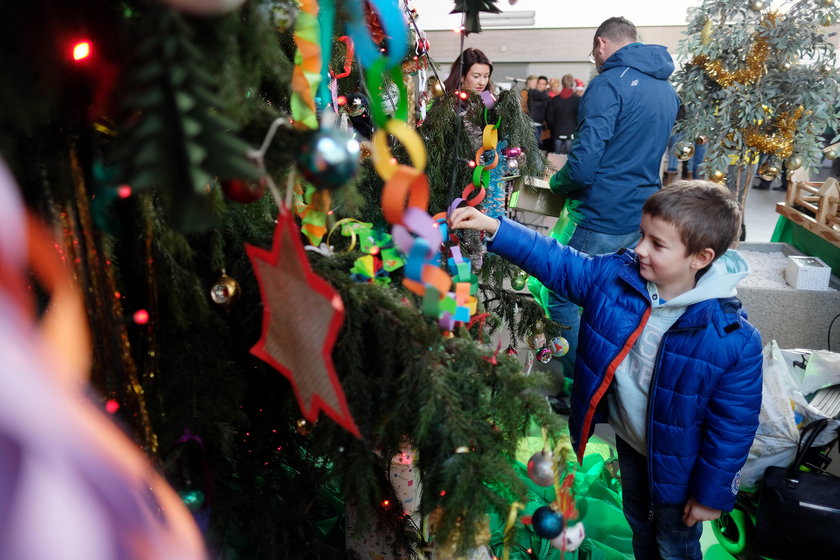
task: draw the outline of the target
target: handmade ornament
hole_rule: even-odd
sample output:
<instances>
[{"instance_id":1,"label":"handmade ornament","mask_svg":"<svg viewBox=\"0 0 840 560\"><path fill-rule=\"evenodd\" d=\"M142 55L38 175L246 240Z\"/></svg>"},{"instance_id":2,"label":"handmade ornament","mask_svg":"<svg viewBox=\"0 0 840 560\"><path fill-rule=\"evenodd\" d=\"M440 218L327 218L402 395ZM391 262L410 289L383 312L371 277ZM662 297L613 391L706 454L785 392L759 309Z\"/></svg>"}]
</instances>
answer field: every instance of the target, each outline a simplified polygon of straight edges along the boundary
<instances>
[{"instance_id":1,"label":"handmade ornament","mask_svg":"<svg viewBox=\"0 0 840 560\"><path fill-rule=\"evenodd\" d=\"M552 350L547 347L545 347L540 349L537 353L537 359L542 363L546 364L550 362L552 358Z\"/></svg>"},{"instance_id":2,"label":"handmade ornament","mask_svg":"<svg viewBox=\"0 0 840 560\"><path fill-rule=\"evenodd\" d=\"M543 450L532 455L527 464L527 470L529 478L536 484L543 487L548 487L553 485L555 480L554 463L554 454L549 451Z\"/></svg>"},{"instance_id":3,"label":"handmade ornament","mask_svg":"<svg viewBox=\"0 0 840 560\"><path fill-rule=\"evenodd\" d=\"M207 16L223 14L231 11L237 8L244 3L244 0L161 0L166 4L180 11L202 16Z\"/></svg>"},{"instance_id":4,"label":"handmade ornament","mask_svg":"<svg viewBox=\"0 0 840 560\"><path fill-rule=\"evenodd\" d=\"M495 4L497 0L455 0L455 8L449 13L465 13L464 19L463 32L467 36L471 33L481 33L481 28L479 14L480 12L497 13L501 13L501 10Z\"/></svg>"},{"instance_id":5,"label":"handmade ornament","mask_svg":"<svg viewBox=\"0 0 840 560\"><path fill-rule=\"evenodd\" d=\"M250 181L242 179L233 179L221 181L222 190L227 198L232 201L237 203L246 204L254 202L262 197L267 188L267 182L265 176L261 176L257 181Z\"/></svg>"},{"instance_id":6,"label":"handmade ornament","mask_svg":"<svg viewBox=\"0 0 840 560\"><path fill-rule=\"evenodd\" d=\"M578 549L585 538L585 530L582 522L576 522L564 528L559 536L550 540L550 544L556 549L567 552L572 552Z\"/></svg>"},{"instance_id":7,"label":"handmade ornament","mask_svg":"<svg viewBox=\"0 0 840 560\"><path fill-rule=\"evenodd\" d=\"M694 154L695 149L693 143L688 141L682 140L675 143L672 152L675 157L680 161L686 161L692 158Z\"/></svg>"},{"instance_id":8,"label":"handmade ornament","mask_svg":"<svg viewBox=\"0 0 840 560\"><path fill-rule=\"evenodd\" d=\"M532 335L528 340L528 344L531 349L537 350L544 347L546 343L546 337L544 333L539 332Z\"/></svg>"},{"instance_id":9,"label":"handmade ornament","mask_svg":"<svg viewBox=\"0 0 840 560\"><path fill-rule=\"evenodd\" d=\"M347 183L356 175L360 166L360 144L357 140L338 128L323 128L313 133L302 146L297 158L297 167L304 178L318 188L324 188L330 190L335 190Z\"/></svg>"},{"instance_id":10,"label":"handmade ornament","mask_svg":"<svg viewBox=\"0 0 840 560\"><path fill-rule=\"evenodd\" d=\"M564 520L562 514L556 511L550 506L542 506L534 511L531 522L535 533L542 538L547 539L553 539L562 533L564 526Z\"/></svg>"},{"instance_id":11,"label":"handmade ornament","mask_svg":"<svg viewBox=\"0 0 840 560\"><path fill-rule=\"evenodd\" d=\"M796 170L802 167L803 163L803 158L798 155L793 155L784 162L788 170Z\"/></svg>"},{"instance_id":12,"label":"handmade ornament","mask_svg":"<svg viewBox=\"0 0 840 560\"><path fill-rule=\"evenodd\" d=\"M339 296L329 284L312 271L299 238L298 229L288 209L282 208L276 226L272 249L268 251L246 244L246 250L257 278L264 307L262 335L250 352L272 366L290 380L304 419L314 423L322 410L340 425L359 438L360 433L352 417L342 388L335 371L331 356L344 315L344 306Z\"/></svg>"},{"instance_id":13,"label":"handmade ornament","mask_svg":"<svg viewBox=\"0 0 840 560\"><path fill-rule=\"evenodd\" d=\"M550 342L549 347L551 350L554 357L562 357L568 352L569 348L569 344L567 340L563 337L554 337Z\"/></svg>"},{"instance_id":14,"label":"handmade ornament","mask_svg":"<svg viewBox=\"0 0 840 560\"><path fill-rule=\"evenodd\" d=\"M215 282L210 291L210 295L213 302L227 309L236 302L240 295L240 288L237 281L223 272L220 278Z\"/></svg>"}]
</instances>

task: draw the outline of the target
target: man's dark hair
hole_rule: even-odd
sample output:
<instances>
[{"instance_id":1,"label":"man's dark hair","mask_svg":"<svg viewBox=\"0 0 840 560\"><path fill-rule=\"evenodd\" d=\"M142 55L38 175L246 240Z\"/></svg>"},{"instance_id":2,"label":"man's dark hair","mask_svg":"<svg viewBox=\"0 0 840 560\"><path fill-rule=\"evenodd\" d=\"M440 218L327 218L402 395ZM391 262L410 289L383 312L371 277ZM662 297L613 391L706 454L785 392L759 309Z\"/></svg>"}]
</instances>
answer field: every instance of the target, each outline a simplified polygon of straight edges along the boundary
<instances>
[{"instance_id":1,"label":"man's dark hair","mask_svg":"<svg viewBox=\"0 0 840 560\"><path fill-rule=\"evenodd\" d=\"M541 74L538 78L538 82L539 80L543 80L547 82L548 82L548 78L546 76L542 75Z\"/></svg>"},{"instance_id":2,"label":"man's dark hair","mask_svg":"<svg viewBox=\"0 0 840 560\"><path fill-rule=\"evenodd\" d=\"M635 25L624 17L611 17L603 22L596 31L594 37L602 37L616 43L628 43L637 41L637 31Z\"/></svg>"}]
</instances>

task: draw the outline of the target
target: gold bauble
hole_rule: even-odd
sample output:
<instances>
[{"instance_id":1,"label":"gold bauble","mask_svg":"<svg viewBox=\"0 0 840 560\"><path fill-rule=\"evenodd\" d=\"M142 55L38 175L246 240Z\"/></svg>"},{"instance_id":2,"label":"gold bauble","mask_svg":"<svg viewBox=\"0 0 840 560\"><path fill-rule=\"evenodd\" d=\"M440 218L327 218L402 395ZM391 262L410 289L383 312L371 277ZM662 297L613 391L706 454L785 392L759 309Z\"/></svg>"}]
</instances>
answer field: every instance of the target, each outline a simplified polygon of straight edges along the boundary
<instances>
[{"instance_id":1,"label":"gold bauble","mask_svg":"<svg viewBox=\"0 0 840 560\"><path fill-rule=\"evenodd\" d=\"M755 12L760 12L764 9L765 5L763 1L761 0L753 0L750 4L750 9Z\"/></svg>"},{"instance_id":2,"label":"gold bauble","mask_svg":"<svg viewBox=\"0 0 840 560\"><path fill-rule=\"evenodd\" d=\"M773 163L768 161L764 163L758 168L758 173L762 180L770 181L774 180L779 174L780 172L779 168Z\"/></svg>"},{"instance_id":3,"label":"gold bauble","mask_svg":"<svg viewBox=\"0 0 840 560\"><path fill-rule=\"evenodd\" d=\"M789 61L783 61L779 66L779 70L783 72L788 72L793 68L793 64Z\"/></svg>"},{"instance_id":4,"label":"gold bauble","mask_svg":"<svg viewBox=\"0 0 840 560\"><path fill-rule=\"evenodd\" d=\"M301 418L296 421L296 430L300 435L307 436L311 434L313 429L314 425L305 419Z\"/></svg>"},{"instance_id":5,"label":"gold bauble","mask_svg":"<svg viewBox=\"0 0 840 560\"><path fill-rule=\"evenodd\" d=\"M236 280L224 273L223 273L211 288L210 295L213 302L227 308L237 301L240 295L240 288Z\"/></svg>"},{"instance_id":6,"label":"gold bauble","mask_svg":"<svg viewBox=\"0 0 840 560\"><path fill-rule=\"evenodd\" d=\"M788 170L795 170L801 168L803 164L803 158L798 155L794 155L786 160L785 164Z\"/></svg>"},{"instance_id":7,"label":"gold bauble","mask_svg":"<svg viewBox=\"0 0 840 560\"><path fill-rule=\"evenodd\" d=\"M700 135L695 138L694 143L698 145L703 145L707 143L708 142L708 138L704 135Z\"/></svg>"},{"instance_id":8,"label":"gold bauble","mask_svg":"<svg viewBox=\"0 0 840 560\"><path fill-rule=\"evenodd\" d=\"M822 0L822 5L826 7L830 7L834 5L834 0Z\"/></svg>"},{"instance_id":9,"label":"gold bauble","mask_svg":"<svg viewBox=\"0 0 840 560\"><path fill-rule=\"evenodd\" d=\"M826 159L833 160L837 158L839 154L836 148L832 148L824 151L824 155Z\"/></svg>"},{"instance_id":10,"label":"gold bauble","mask_svg":"<svg viewBox=\"0 0 840 560\"><path fill-rule=\"evenodd\" d=\"M832 25L833 21L833 19L831 15L830 14L826 14L822 19L821 21L821 25L826 27Z\"/></svg>"},{"instance_id":11,"label":"gold bauble","mask_svg":"<svg viewBox=\"0 0 840 560\"><path fill-rule=\"evenodd\" d=\"M827 63L821 63L818 68L818 72L824 75L828 75L832 73L834 71L834 67L831 65Z\"/></svg>"},{"instance_id":12,"label":"gold bauble","mask_svg":"<svg viewBox=\"0 0 840 560\"><path fill-rule=\"evenodd\" d=\"M719 170L714 170L710 172L708 177L711 181L719 183L724 183L726 179L726 174Z\"/></svg>"},{"instance_id":13,"label":"gold bauble","mask_svg":"<svg viewBox=\"0 0 840 560\"><path fill-rule=\"evenodd\" d=\"M434 97L442 97L445 93L445 89L443 85L440 81L434 81L431 85L431 92Z\"/></svg>"},{"instance_id":14,"label":"gold bauble","mask_svg":"<svg viewBox=\"0 0 840 560\"><path fill-rule=\"evenodd\" d=\"M695 150L692 142L682 140L675 143L672 152L675 157L680 161L686 161L692 158Z\"/></svg>"}]
</instances>

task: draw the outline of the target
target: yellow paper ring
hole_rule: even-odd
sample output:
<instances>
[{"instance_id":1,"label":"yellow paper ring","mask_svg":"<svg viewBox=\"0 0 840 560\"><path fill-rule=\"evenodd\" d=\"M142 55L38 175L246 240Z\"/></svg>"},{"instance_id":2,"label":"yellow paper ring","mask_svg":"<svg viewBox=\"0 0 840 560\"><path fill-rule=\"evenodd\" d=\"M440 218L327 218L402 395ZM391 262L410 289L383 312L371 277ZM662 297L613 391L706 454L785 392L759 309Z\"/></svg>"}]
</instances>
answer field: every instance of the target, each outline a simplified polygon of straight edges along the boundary
<instances>
[{"instance_id":1,"label":"yellow paper ring","mask_svg":"<svg viewBox=\"0 0 840 560\"><path fill-rule=\"evenodd\" d=\"M392 119L387 122L384 128L377 130L372 139L373 150L372 155L374 167L379 175L386 181L392 177L397 168L397 164L388 146L387 135L389 133L398 139L404 146L415 168L422 173L426 166L426 152L422 140L415 130L408 126L406 122Z\"/></svg>"},{"instance_id":2,"label":"yellow paper ring","mask_svg":"<svg viewBox=\"0 0 840 560\"><path fill-rule=\"evenodd\" d=\"M486 150L493 149L497 146L498 142L498 129L491 125L486 125L483 130L482 137L483 148Z\"/></svg>"},{"instance_id":3,"label":"yellow paper ring","mask_svg":"<svg viewBox=\"0 0 840 560\"><path fill-rule=\"evenodd\" d=\"M333 234L339 227L345 224L354 222L362 224L363 223L354 218L344 218L335 223L328 233L326 242L327 246L331 247L330 241ZM349 247L343 251L334 253L337 254L346 254L352 252L356 246L357 238L356 232L351 230L351 243Z\"/></svg>"}]
</instances>

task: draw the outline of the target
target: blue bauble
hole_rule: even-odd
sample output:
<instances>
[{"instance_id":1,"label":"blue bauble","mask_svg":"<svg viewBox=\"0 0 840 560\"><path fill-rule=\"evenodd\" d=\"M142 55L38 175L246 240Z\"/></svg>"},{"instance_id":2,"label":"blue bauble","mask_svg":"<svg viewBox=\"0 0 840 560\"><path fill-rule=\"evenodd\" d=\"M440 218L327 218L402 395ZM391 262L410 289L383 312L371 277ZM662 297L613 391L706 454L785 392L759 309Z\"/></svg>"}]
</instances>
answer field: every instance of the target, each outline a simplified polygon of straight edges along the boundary
<instances>
[{"instance_id":1,"label":"blue bauble","mask_svg":"<svg viewBox=\"0 0 840 560\"><path fill-rule=\"evenodd\" d=\"M562 515L548 506L543 506L534 511L532 518L532 525L535 533L543 539L553 539L562 533L564 525L564 520Z\"/></svg>"},{"instance_id":2,"label":"blue bauble","mask_svg":"<svg viewBox=\"0 0 840 560\"><path fill-rule=\"evenodd\" d=\"M304 178L316 187L334 190L339 188L351 180L359 170L360 164L360 145L358 141L342 130L335 128L323 128L313 133L302 146L297 158L297 167Z\"/></svg>"}]
</instances>

